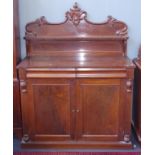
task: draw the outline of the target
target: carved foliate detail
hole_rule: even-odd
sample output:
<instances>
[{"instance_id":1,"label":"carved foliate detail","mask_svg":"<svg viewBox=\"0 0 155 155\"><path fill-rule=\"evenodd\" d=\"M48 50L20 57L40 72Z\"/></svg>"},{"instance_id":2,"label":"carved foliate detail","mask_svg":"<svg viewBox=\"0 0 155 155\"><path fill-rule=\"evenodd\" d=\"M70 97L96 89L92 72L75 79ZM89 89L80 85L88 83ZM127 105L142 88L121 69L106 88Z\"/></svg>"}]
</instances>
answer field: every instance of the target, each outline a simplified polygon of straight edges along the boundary
<instances>
[{"instance_id":1,"label":"carved foliate detail","mask_svg":"<svg viewBox=\"0 0 155 155\"><path fill-rule=\"evenodd\" d=\"M23 138L22 139L22 143L26 143L30 141L29 135L28 134L24 134Z\"/></svg>"},{"instance_id":2,"label":"carved foliate detail","mask_svg":"<svg viewBox=\"0 0 155 155\"><path fill-rule=\"evenodd\" d=\"M127 80L126 85L127 88L126 89L128 93L132 92L132 88L133 84L132 80L128 79L130 80Z\"/></svg>"},{"instance_id":3,"label":"carved foliate detail","mask_svg":"<svg viewBox=\"0 0 155 155\"><path fill-rule=\"evenodd\" d=\"M27 91L27 86L26 81L22 80L21 79L20 84L21 92L24 93L28 92Z\"/></svg>"},{"instance_id":4,"label":"carved foliate detail","mask_svg":"<svg viewBox=\"0 0 155 155\"><path fill-rule=\"evenodd\" d=\"M80 21L84 19L85 17L86 19L87 13L86 12L80 9L77 3L75 3L72 10L71 8L70 11L66 12L66 17L71 21L72 21L75 26L79 25Z\"/></svg>"}]
</instances>

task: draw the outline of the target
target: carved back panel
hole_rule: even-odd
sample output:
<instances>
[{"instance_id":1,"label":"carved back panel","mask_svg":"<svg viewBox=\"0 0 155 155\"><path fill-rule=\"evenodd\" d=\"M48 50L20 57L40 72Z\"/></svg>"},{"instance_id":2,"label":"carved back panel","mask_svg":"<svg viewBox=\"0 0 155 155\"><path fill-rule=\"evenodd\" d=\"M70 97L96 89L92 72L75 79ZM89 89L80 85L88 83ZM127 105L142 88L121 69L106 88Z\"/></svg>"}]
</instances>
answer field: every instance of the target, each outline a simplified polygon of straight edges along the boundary
<instances>
[{"instance_id":1,"label":"carved back panel","mask_svg":"<svg viewBox=\"0 0 155 155\"><path fill-rule=\"evenodd\" d=\"M79 53L84 52L89 55L126 55L126 42L128 37L127 30L128 30L127 25L123 22L117 20L110 16L109 15L107 21L100 23L96 23L90 22L87 18L87 12L82 10L78 6L76 2L73 7L70 11L66 12L66 18L64 22L60 23L50 23L43 17L40 18L33 22L26 24L26 31L25 36L27 47L27 56L40 55L52 55L65 56L65 55L74 56Z\"/></svg>"}]
</instances>

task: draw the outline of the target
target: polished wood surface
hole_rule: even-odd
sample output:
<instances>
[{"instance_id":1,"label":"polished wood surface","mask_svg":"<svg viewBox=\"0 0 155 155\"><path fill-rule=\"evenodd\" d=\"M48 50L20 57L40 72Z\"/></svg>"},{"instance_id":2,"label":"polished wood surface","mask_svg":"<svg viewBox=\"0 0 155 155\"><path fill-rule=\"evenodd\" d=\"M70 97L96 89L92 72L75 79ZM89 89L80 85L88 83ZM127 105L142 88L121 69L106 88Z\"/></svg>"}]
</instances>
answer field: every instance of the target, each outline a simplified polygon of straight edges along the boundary
<instances>
[{"instance_id":1,"label":"polished wood surface","mask_svg":"<svg viewBox=\"0 0 155 155\"><path fill-rule=\"evenodd\" d=\"M79 79L77 82L78 87L77 108L78 112L77 121L77 127L78 129L77 134L77 138L81 140L85 140L94 141L92 140L101 141L111 141L118 140L119 133L118 129L119 125L119 108L120 80L114 79L111 80L107 79Z\"/></svg>"},{"instance_id":2,"label":"polished wood surface","mask_svg":"<svg viewBox=\"0 0 155 155\"><path fill-rule=\"evenodd\" d=\"M26 68L29 66L31 68L69 68L89 68L87 67L94 68L108 68L112 67L119 68L123 67L126 68L132 68L133 66L132 62L129 58L125 57L115 56L116 57L108 56L104 57L98 56L88 56L83 53L79 53L78 56L47 56L49 57L35 56L31 57L28 59L23 60L22 64L19 64Z\"/></svg>"},{"instance_id":3,"label":"polished wood surface","mask_svg":"<svg viewBox=\"0 0 155 155\"><path fill-rule=\"evenodd\" d=\"M94 56L99 55L97 56L110 55L117 55L119 56L126 55L126 45L128 36L127 32L128 28L125 23L116 19L109 15L108 18L105 22L101 23L96 23L90 22L87 18L87 13L78 7L77 2L70 11L66 12L66 18L64 22L60 23L49 23L44 16L33 22L26 24L26 32L25 36L27 48L27 56L39 55L43 56L48 55L55 56L78 56L79 53L83 53L88 56L90 55Z\"/></svg>"},{"instance_id":4,"label":"polished wood surface","mask_svg":"<svg viewBox=\"0 0 155 155\"><path fill-rule=\"evenodd\" d=\"M141 50L140 48L138 55L139 56L135 59L133 61L136 66L135 72L134 75L135 75L134 82L134 96L133 111L133 123L138 139L140 143L141 141Z\"/></svg>"},{"instance_id":5,"label":"polished wood surface","mask_svg":"<svg viewBox=\"0 0 155 155\"><path fill-rule=\"evenodd\" d=\"M20 52L19 31L19 23L18 6L18 0L14 0L13 3L13 133L17 136L15 137L21 138L22 136L22 125L21 114L20 97L20 89L18 75L17 71L16 66L20 61Z\"/></svg>"},{"instance_id":6,"label":"polished wood surface","mask_svg":"<svg viewBox=\"0 0 155 155\"><path fill-rule=\"evenodd\" d=\"M74 97L72 80L68 79L54 80L50 79L46 80L42 79L29 79L28 82L28 88L31 93L27 92L29 96L28 95L29 100L30 98L29 107L31 111L29 111L31 115L29 122L28 122L30 127L32 128L32 133L35 134L31 136L32 140L51 140L55 141L55 140L59 141L66 140L71 140L73 135L73 130L71 126L73 124L73 120L72 113L71 111Z\"/></svg>"},{"instance_id":7,"label":"polished wood surface","mask_svg":"<svg viewBox=\"0 0 155 155\"><path fill-rule=\"evenodd\" d=\"M75 2L74 7L66 13L66 20L61 23L50 23L43 17L26 25L26 32L25 36L27 51L27 56L18 66L19 71L21 95L23 123L23 131L24 135L22 139L22 147L29 147L72 148L131 148L131 113L132 93L134 69L134 65L130 59L126 56L127 34L127 25L123 22L117 20L112 17L108 17L108 20L103 23L95 23L88 21L86 12L81 10Z\"/></svg>"}]
</instances>

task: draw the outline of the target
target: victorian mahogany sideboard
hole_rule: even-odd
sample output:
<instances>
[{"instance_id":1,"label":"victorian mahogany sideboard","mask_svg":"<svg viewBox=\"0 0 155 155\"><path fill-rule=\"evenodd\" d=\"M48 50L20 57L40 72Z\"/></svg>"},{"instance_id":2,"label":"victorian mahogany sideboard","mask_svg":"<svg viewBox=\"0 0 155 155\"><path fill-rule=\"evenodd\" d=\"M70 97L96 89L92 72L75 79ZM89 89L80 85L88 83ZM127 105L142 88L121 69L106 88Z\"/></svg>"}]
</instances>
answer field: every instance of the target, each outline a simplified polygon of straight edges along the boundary
<instances>
[{"instance_id":1,"label":"victorian mahogany sideboard","mask_svg":"<svg viewBox=\"0 0 155 155\"><path fill-rule=\"evenodd\" d=\"M135 69L134 84L134 98L133 102L134 100L133 105L133 125L137 135L139 142L141 142L141 49L139 49L138 57L133 60L134 63L136 67Z\"/></svg>"},{"instance_id":2,"label":"victorian mahogany sideboard","mask_svg":"<svg viewBox=\"0 0 155 155\"><path fill-rule=\"evenodd\" d=\"M19 25L18 8L18 0L14 0L13 3L13 133L17 136L15 137L21 138L22 136L22 125L21 114L20 97L20 89L18 76L16 66L20 61L20 45L19 38L20 40L19 33Z\"/></svg>"},{"instance_id":3,"label":"victorian mahogany sideboard","mask_svg":"<svg viewBox=\"0 0 155 155\"><path fill-rule=\"evenodd\" d=\"M18 65L20 82L23 128L22 147L29 147L72 148L132 148L131 137L131 113L132 93L134 69L134 65L131 60L127 57L126 49L128 36L127 33L128 28L126 24L109 16L107 21L103 23L96 23L90 22L87 18L87 13L79 8L76 2L72 9L66 13L66 20L61 23L50 23L43 17L33 22L27 24L25 36L27 51L27 57Z\"/></svg>"}]
</instances>

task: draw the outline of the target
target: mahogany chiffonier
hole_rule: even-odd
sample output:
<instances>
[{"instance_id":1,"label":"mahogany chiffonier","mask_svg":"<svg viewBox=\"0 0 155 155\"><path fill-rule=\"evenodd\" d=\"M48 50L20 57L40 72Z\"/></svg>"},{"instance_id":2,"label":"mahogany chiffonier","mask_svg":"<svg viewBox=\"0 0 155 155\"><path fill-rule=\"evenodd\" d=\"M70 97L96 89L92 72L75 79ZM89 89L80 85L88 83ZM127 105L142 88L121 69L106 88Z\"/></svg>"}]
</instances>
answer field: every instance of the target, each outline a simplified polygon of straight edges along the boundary
<instances>
[{"instance_id":1,"label":"mahogany chiffonier","mask_svg":"<svg viewBox=\"0 0 155 155\"><path fill-rule=\"evenodd\" d=\"M139 49L138 57L133 60L134 63L136 67L135 70L134 86L134 98L133 102L134 100L133 105L133 125L137 135L139 142L141 142L141 49Z\"/></svg>"},{"instance_id":2,"label":"mahogany chiffonier","mask_svg":"<svg viewBox=\"0 0 155 155\"><path fill-rule=\"evenodd\" d=\"M18 0L14 0L13 3L13 132L16 137L21 138L22 136L22 125L21 114L20 97L20 91L19 80L17 72L16 66L20 61L20 43L19 38L20 40L19 33L19 28L18 5Z\"/></svg>"},{"instance_id":3,"label":"mahogany chiffonier","mask_svg":"<svg viewBox=\"0 0 155 155\"><path fill-rule=\"evenodd\" d=\"M109 16L107 21L103 23L92 23L87 18L87 13L79 8L76 2L72 9L66 13L66 20L61 23L50 23L43 17L33 22L27 24L25 36L27 51L27 57L18 65L20 81L21 98L22 108L23 132L22 147L66 148L132 148L131 135L131 113L132 93L134 69L134 65L131 60L127 57L126 48L128 35L127 34L128 29L126 24Z\"/></svg>"}]
</instances>

